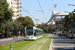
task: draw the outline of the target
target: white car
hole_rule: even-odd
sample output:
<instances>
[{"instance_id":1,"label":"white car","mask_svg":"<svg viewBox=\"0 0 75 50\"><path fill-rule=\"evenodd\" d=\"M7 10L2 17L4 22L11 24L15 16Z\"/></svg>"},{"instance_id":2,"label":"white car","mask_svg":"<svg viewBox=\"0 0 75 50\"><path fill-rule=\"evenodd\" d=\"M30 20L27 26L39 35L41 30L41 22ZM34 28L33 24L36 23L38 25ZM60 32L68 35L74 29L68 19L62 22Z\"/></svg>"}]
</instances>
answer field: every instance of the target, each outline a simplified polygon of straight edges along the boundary
<instances>
[{"instance_id":1,"label":"white car","mask_svg":"<svg viewBox=\"0 0 75 50\"><path fill-rule=\"evenodd\" d=\"M75 34L73 34L73 35L75 39Z\"/></svg>"},{"instance_id":2,"label":"white car","mask_svg":"<svg viewBox=\"0 0 75 50\"><path fill-rule=\"evenodd\" d=\"M74 35L72 34L68 34L68 37L72 39L73 39Z\"/></svg>"}]
</instances>

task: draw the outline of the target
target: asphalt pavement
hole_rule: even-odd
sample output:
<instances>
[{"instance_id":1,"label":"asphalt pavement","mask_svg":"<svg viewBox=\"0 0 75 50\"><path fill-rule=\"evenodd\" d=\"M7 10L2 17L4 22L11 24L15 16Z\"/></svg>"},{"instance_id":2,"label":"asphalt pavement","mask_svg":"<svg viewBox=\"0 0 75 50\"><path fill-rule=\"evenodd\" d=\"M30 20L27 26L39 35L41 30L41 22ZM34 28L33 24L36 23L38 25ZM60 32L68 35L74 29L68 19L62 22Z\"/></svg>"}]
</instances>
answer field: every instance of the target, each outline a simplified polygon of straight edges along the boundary
<instances>
[{"instance_id":1,"label":"asphalt pavement","mask_svg":"<svg viewBox=\"0 0 75 50\"><path fill-rule=\"evenodd\" d=\"M71 39L67 37L63 36L53 35L53 43L52 41L53 45L52 46L53 50L75 50L75 39Z\"/></svg>"},{"instance_id":2,"label":"asphalt pavement","mask_svg":"<svg viewBox=\"0 0 75 50\"><path fill-rule=\"evenodd\" d=\"M3 45L16 42L19 41L24 40L26 38L23 36L18 36L18 40L17 37L10 40L7 40L3 41L5 40L1 41L0 40L0 45Z\"/></svg>"}]
</instances>

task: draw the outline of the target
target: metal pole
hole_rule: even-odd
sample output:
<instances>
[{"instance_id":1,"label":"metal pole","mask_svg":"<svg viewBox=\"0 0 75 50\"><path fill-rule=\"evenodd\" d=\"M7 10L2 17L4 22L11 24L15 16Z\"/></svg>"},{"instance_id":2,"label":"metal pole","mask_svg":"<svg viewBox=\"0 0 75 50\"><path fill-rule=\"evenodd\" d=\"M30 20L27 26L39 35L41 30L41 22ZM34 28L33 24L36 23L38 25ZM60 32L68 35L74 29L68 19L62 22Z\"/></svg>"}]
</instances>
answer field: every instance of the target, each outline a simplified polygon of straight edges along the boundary
<instances>
[{"instance_id":1,"label":"metal pole","mask_svg":"<svg viewBox=\"0 0 75 50\"><path fill-rule=\"evenodd\" d=\"M9 34L8 29L8 22L7 25L7 40L8 38L8 32Z\"/></svg>"},{"instance_id":2,"label":"metal pole","mask_svg":"<svg viewBox=\"0 0 75 50\"><path fill-rule=\"evenodd\" d=\"M13 46L14 45L10 44L10 50L13 50Z\"/></svg>"},{"instance_id":3,"label":"metal pole","mask_svg":"<svg viewBox=\"0 0 75 50\"><path fill-rule=\"evenodd\" d=\"M62 29L62 15L61 17L61 31ZM62 32L61 33L62 35Z\"/></svg>"},{"instance_id":4,"label":"metal pole","mask_svg":"<svg viewBox=\"0 0 75 50\"><path fill-rule=\"evenodd\" d=\"M18 38L18 29L17 31L17 40Z\"/></svg>"}]
</instances>

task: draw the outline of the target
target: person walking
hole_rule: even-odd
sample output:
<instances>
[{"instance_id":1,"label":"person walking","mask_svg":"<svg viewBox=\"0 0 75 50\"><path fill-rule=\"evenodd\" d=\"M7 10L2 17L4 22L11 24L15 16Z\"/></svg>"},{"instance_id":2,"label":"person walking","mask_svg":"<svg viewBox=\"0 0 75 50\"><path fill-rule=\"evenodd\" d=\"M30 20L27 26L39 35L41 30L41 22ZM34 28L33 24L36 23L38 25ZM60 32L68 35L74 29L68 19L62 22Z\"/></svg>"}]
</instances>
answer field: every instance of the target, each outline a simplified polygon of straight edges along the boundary
<instances>
[{"instance_id":1,"label":"person walking","mask_svg":"<svg viewBox=\"0 0 75 50\"><path fill-rule=\"evenodd\" d=\"M2 33L2 38L4 38L4 35Z\"/></svg>"}]
</instances>

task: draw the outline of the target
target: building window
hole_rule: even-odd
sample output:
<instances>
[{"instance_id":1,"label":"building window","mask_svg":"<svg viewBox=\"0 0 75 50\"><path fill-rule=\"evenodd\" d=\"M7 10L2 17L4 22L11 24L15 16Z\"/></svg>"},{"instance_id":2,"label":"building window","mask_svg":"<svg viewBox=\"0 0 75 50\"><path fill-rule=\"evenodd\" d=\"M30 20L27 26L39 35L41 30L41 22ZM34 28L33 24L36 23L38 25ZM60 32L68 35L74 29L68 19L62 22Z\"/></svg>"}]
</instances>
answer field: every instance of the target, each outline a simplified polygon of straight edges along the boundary
<instances>
[{"instance_id":1,"label":"building window","mask_svg":"<svg viewBox=\"0 0 75 50\"><path fill-rule=\"evenodd\" d=\"M19 13L19 11L16 12Z\"/></svg>"},{"instance_id":2,"label":"building window","mask_svg":"<svg viewBox=\"0 0 75 50\"><path fill-rule=\"evenodd\" d=\"M19 15L16 16L19 17Z\"/></svg>"},{"instance_id":3,"label":"building window","mask_svg":"<svg viewBox=\"0 0 75 50\"><path fill-rule=\"evenodd\" d=\"M20 0L16 0L18 1Z\"/></svg>"},{"instance_id":4,"label":"building window","mask_svg":"<svg viewBox=\"0 0 75 50\"><path fill-rule=\"evenodd\" d=\"M19 5L18 2L17 5Z\"/></svg>"},{"instance_id":5,"label":"building window","mask_svg":"<svg viewBox=\"0 0 75 50\"><path fill-rule=\"evenodd\" d=\"M19 7L16 8L19 9Z\"/></svg>"},{"instance_id":6,"label":"building window","mask_svg":"<svg viewBox=\"0 0 75 50\"><path fill-rule=\"evenodd\" d=\"M15 2L17 1L15 0L14 0Z\"/></svg>"}]
</instances>

